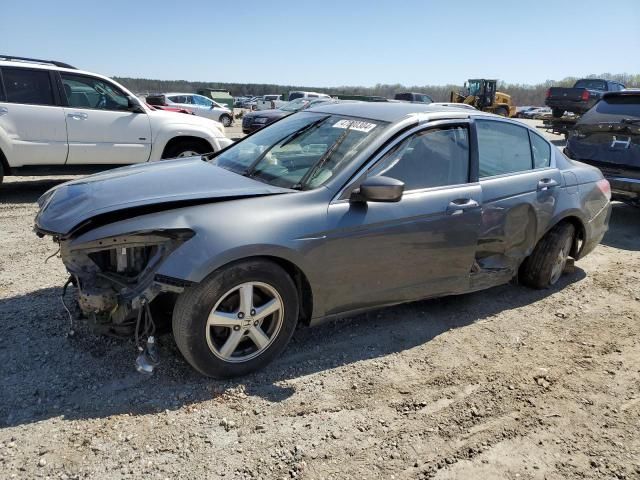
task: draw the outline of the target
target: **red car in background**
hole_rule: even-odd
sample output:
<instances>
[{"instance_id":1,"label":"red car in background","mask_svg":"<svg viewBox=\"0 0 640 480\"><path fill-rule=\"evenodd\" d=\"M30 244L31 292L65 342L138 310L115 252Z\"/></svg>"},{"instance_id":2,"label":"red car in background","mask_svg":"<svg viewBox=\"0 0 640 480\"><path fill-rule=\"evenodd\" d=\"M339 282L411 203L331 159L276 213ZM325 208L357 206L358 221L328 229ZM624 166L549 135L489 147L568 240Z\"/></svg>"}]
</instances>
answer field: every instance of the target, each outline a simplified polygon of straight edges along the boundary
<instances>
[{"instance_id":1,"label":"red car in background","mask_svg":"<svg viewBox=\"0 0 640 480\"><path fill-rule=\"evenodd\" d=\"M149 105L151 104L145 102L147 106L153 110L159 110L170 111L180 113L195 115L196 114L192 111L188 109L184 108L173 107L160 105Z\"/></svg>"}]
</instances>

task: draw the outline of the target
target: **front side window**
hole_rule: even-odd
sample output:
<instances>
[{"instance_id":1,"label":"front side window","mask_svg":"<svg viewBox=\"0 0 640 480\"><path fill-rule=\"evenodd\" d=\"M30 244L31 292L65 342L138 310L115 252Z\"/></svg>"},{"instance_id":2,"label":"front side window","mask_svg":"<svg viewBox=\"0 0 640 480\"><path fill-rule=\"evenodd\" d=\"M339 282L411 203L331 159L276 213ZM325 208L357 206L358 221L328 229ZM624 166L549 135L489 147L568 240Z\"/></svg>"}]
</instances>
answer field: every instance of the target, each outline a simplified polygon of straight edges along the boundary
<instances>
[{"instance_id":1,"label":"front side window","mask_svg":"<svg viewBox=\"0 0 640 480\"><path fill-rule=\"evenodd\" d=\"M61 73L62 82L69 106L75 108L85 108L107 110L125 111L129 109L129 104L127 96L120 90L103 80L96 78L70 74L65 73Z\"/></svg>"},{"instance_id":2,"label":"front side window","mask_svg":"<svg viewBox=\"0 0 640 480\"><path fill-rule=\"evenodd\" d=\"M343 169L383 131L387 122L311 112L298 112L265 128L226 150L211 161L218 166L242 175L276 186L298 189L314 189L327 182Z\"/></svg>"},{"instance_id":3,"label":"front side window","mask_svg":"<svg viewBox=\"0 0 640 480\"><path fill-rule=\"evenodd\" d=\"M533 158L534 168L545 168L550 166L551 160L551 148L549 144L546 140L532 132L530 132L531 147Z\"/></svg>"},{"instance_id":4,"label":"front side window","mask_svg":"<svg viewBox=\"0 0 640 480\"><path fill-rule=\"evenodd\" d=\"M476 124L478 139L479 169L480 177L487 177L529 170L532 168L532 158L528 132L526 128L508 123L488 120L477 120Z\"/></svg>"},{"instance_id":5,"label":"front side window","mask_svg":"<svg viewBox=\"0 0 640 480\"><path fill-rule=\"evenodd\" d=\"M405 191L468 183L469 174L469 137L467 128L462 126L432 129L414 134L401 142L389 152L369 171L368 176L384 176L396 179L405 183Z\"/></svg>"},{"instance_id":6,"label":"front side window","mask_svg":"<svg viewBox=\"0 0 640 480\"><path fill-rule=\"evenodd\" d=\"M55 104L49 72L45 70L34 70L18 68L10 68L4 67L2 70L3 80L7 102L38 105L53 105Z\"/></svg>"},{"instance_id":7,"label":"front side window","mask_svg":"<svg viewBox=\"0 0 640 480\"><path fill-rule=\"evenodd\" d=\"M196 105L206 107L210 107L212 106L214 102L210 100L205 97L195 95L191 98L193 98L193 103Z\"/></svg>"}]
</instances>

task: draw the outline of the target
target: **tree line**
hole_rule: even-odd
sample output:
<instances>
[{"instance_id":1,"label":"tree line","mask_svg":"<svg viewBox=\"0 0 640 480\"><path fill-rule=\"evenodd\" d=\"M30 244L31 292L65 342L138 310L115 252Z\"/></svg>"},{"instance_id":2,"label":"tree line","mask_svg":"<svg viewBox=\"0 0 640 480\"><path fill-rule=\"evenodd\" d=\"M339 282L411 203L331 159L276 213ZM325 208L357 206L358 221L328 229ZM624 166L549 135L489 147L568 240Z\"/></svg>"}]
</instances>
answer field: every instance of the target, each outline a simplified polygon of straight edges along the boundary
<instances>
[{"instance_id":1,"label":"tree line","mask_svg":"<svg viewBox=\"0 0 640 480\"><path fill-rule=\"evenodd\" d=\"M140 94L168 92L194 92L202 88L226 89L233 96L240 96L272 94L282 94L283 98L287 98L288 92L293 90L314 91L334 95L338 94L353 95L372 95L393 98L396 93L409 91L427 93L437 102L448 101L451 90L458 91L462 90L463 85L440 85L406 86L399 84L377 84L371 87L357 86L347 86L327 88L291 85L265 84L252 84L217 82L195 82L180 80L160 80L137 78L115 77L113 78L134 92ZM547 88L554 86L572 86L577 79L582 77L567 77L561 80L548 80L543 83L533 85L523 84L510 84L502 82L498 82L498 90L511 95L515 105L543 105ZM616 74L604 73L597 75L589 75L585 78L602 78L620 82L629 87L640 87L640 74Z\"/></svg>"}]
</instances>

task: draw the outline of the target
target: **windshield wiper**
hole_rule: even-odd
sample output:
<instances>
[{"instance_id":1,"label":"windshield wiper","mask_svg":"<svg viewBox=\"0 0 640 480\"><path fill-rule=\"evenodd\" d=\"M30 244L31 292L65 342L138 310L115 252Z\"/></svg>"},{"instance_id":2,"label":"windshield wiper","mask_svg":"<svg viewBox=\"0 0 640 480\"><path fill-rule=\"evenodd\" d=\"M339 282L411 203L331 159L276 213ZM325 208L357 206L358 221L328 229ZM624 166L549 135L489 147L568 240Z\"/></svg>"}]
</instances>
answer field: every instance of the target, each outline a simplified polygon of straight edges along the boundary
<instances>
[{"instance_id":1,"label":"windshield wiper","mask_svg":"<svg viewBox=\"0 0 640 480\"><path fill-rule=\"evenodd\" d=\"M244 176L251 177L253 174L257 166L273 148L279 145L281 148L287 145L306 132L319 125L326 120L330 116L325 116L287 135L273 144L258 156L250 166L240 174Z\"/></svg>"},{"instance_id":2,"label":"windshield wiper","mask_svg":"<svg viewBox=\"0 0 640 480\"><path fill-rule=\"evenodd\" d=\"M326 164L333 154L340 146L344 141L348 135L350 131L350 127L348 127L336 140L333 144L315 163L300 180L297 184L290 188L298 187L298 189L303 189L306 184L313 175Z\"/></svg>"}]
</instances>

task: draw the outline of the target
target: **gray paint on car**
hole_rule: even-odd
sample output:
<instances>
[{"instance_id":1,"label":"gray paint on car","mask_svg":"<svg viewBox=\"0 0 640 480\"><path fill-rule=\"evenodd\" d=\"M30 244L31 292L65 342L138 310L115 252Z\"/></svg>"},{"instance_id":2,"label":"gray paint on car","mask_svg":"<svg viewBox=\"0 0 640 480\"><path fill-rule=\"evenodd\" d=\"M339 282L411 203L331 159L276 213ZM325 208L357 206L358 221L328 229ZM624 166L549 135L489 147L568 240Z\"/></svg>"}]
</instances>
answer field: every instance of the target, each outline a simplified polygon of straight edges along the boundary
<instances>
[{"instance_id":1,"label":"gray paint on car","mask_svg":"<svg viewBox=\"0 0 640 480\"><path fill-rule=\"evenodd\" d=\"M61 186L45 195L35 228L66 239L70 251L94 240L142 232L188 228L195 233L159 265L156 274L191 282L201 282L210 273L235 260L257 256L278 258L296 266L309 282L313 305L312 323L374 307L435 296L462 293L501 284L512 278L523 259L530 253L540 238L561 219L569 217L579 222L583 248L575 257L589 253L601 239L607 228L609 205L594 183L603 178L598 170L567 159L553 145L551 167L481 179L477 179L477 149L474 138L474 121L480 118L509 123L517 123L479 112L418 104L332 104L308 110L390 122L384 133L350 162L342 171L323 186L309 191L295 191L271 186L227 172L196 159L175 165L175 172L182 172L185 188L166 195L198 203L185 206L170 203L161 193L136 199L136 185L142 186L154 177L172 174L163 163L109 172L126 180L105 182L114 202L104 199L105 209L111 202L114 220L74 235L75 222L92 221L89 203L73 215L74 220L58 219L67 191L90 189L92 180ZM405 136L409 130L427 128L444 121L468 123L471 129L471 169L475 174L468 184L407 192L399 203L349 203L349 192L358 186L366 167ZM155 210L131 217L114 205L119 197L127 203L141 202ZM452 201L462 198L474 199L479 205L454 216L446 211ZM557 187L540 191L538 182L551 178L558 182ZM564 172L570 172L577 180L567 188ZM195 170L190 162L202 162ZM162 208L163 202L170 206L169 211Z\"/></svg>"}]
</instances>

